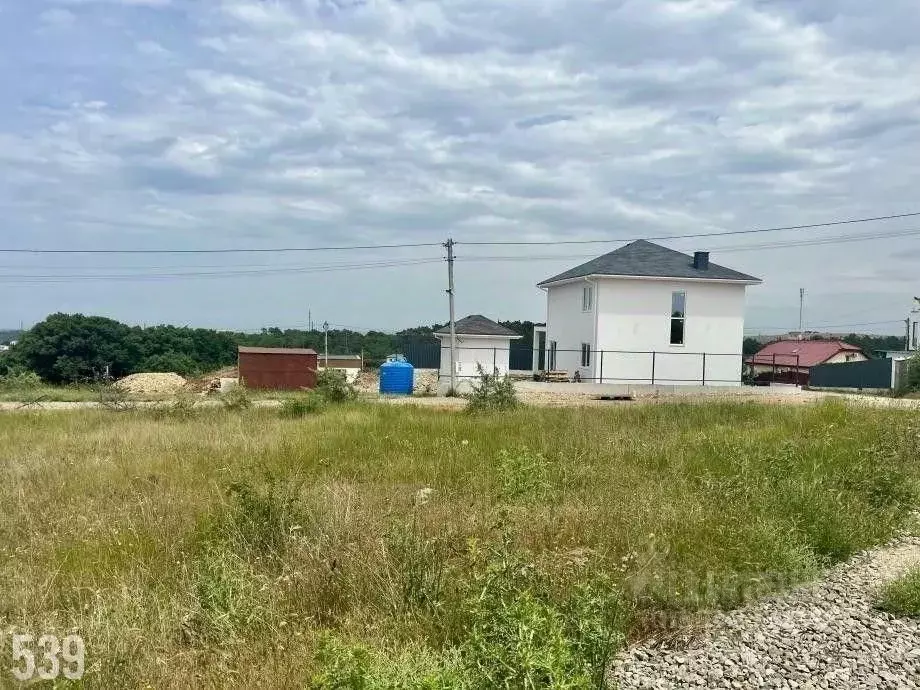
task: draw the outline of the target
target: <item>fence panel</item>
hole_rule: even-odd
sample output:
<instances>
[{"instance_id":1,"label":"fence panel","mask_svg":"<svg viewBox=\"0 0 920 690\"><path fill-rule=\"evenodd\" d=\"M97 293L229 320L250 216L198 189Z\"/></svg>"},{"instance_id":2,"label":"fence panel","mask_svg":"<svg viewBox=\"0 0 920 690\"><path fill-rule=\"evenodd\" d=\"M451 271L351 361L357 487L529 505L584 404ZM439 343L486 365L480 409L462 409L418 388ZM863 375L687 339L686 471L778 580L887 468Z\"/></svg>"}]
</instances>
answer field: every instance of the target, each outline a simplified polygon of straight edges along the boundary
<instances>
[{"instance_id":1,"label":"fence panel","mask_svg":"<svg viewBox=\"0 0 920 690\"><path fill-rule=\"evenodd\" d=\"M893 359L879 359L858 362L818 365L810 369L810 387L887 389L891 388Z\"/></svg>"}]
</instances>

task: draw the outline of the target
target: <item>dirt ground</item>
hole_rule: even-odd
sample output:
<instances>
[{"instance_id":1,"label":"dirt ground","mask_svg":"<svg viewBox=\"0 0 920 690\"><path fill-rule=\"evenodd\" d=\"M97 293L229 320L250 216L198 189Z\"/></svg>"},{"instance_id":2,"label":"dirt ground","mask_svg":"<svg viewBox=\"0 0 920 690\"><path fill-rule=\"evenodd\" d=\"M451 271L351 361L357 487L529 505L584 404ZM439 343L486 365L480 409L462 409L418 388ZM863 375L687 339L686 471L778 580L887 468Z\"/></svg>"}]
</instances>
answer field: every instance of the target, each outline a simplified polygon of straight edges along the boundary
<instances>
[{"instance_id":1,"label":"dirt ground","mask_svg":"<svg viewBox=\"0 0 920 690\"><path fill-rule=\"evenodd\" d=\"M851 404L900 409L920 409L920 399L916 399L811 391L789 386L762 387L706 388L697 387L603 386L592 384L541 383L530 381L519 381L515 383L519 398L524 404L549 407L601 407L615 405L648 404L674 402L724 402L729 401L792 405L810 404L827 398L845 400ZM445 397L432 394L438 389L438 370L416 370L415 385L415 396L380 396L379 391L379 375L375 372L362 372L355 384L363 399L388 404L403 405L407 404L444 409L461 409L467 404L463 397ZM45 402L30 404L19 402L0 402L0 411L33 410L64 410L94 408L100 406L94 402ZM258 407L272 407L280 404L279 400L264 398L253 402ZM204 376L202 380L191 380L186 387L202 395ZM134 402L135 407L150 407L163 402L141 401ZM218 398L201 399L200 405L220 405ZM615 395L629 398L624 400L610 398Z\"/></svg>"}]
</instances>

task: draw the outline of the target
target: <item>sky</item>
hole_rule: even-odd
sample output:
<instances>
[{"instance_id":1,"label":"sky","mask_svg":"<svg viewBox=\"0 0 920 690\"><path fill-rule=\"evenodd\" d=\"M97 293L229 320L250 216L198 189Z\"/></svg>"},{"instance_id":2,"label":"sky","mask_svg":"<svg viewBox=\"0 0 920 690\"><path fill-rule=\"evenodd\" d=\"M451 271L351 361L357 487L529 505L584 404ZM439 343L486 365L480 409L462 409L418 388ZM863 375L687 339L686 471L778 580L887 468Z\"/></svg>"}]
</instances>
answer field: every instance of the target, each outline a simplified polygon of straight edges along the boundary
<instances>
[{"instance_id":1,"label":"sky","mask_svg":"<svg viewBox=\"0 0 920 690\"><path fill-rule=\"evenodd\" d=\"M105 315L135 324L165 323L245 330L329 322L342 328L391 330L447 320L445 239L456 240L457 316L478 312L499 319L545 319L545 297L535 283L634 239L807 224L920 211L920 5L914 0L821 0L441 0L1 0L0 19L0 249L159 250L260 249L409 244L422 246L353 251L147 254L33 254L0 252L0 327L28 325L58 311ZM797 327L800 287L806 290L806 327L900 334L913 296L920 294L920 216L889 221L759 234L661 241L678 251L710 250L714 262L764 279L748 291L746 329L770 332ZM553 244L595 238L610 244ZM534 241L531 246L468 243ZM833 242L789 247L804 240Z\"/></svg>"}]
</instances>

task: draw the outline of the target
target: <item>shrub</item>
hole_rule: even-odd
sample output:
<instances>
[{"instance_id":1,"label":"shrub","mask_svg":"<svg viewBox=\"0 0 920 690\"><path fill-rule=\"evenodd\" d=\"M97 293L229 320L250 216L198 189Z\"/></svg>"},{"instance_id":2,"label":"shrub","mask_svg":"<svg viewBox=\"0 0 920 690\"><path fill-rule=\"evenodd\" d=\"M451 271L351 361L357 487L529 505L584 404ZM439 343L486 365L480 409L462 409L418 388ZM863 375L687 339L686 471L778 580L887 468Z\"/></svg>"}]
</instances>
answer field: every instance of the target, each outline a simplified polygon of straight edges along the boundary
<instances>
[{"instance_id":1,"label":"shrub","mask_svg":"<svg viewBox=\"0 0 920 690\"><path fill-rule=\"evenodd\" d=\"M622 631L625 621L620 593L608 579L600 577L577 584L561 591L531 563L511 551L507 539L483 571L475 574L465 608L468 624L460 648L465 667L474 687L589 689L605 687L605 675L614 653L624 642Z\"/></svg>"},{"instance_id":2,"label":"shrub","mask_svg":"<svg viewBox=\"0 0 920 690\"><path fill-rule=\"evenodd\" d=\"M896 580L890 583L881 590L876 601L876 607L893 615L905 617L920 617L920 568L915 568Z\"/></svg>"},{"instance_id":3,"label":"shrub","mask_svg":"<svg viewBox=\"0 0 920 690\"><path fill-rule=\"evenodd\" d=\"M390 651L386 653L357 644L349 644L328 634L320 645L317 660L320 669L311 680L310 687L316 690L464 690L473 688L465 679L458 655L450 653L440 653L421 647Z\"/></svg>"},{"instance_id":4,"label":"shrub","mask_svg":"<svg viewBox=\"0 0 920 690\"><path fill-rule=\"evenodd\" d=\"M221 397L221 401L225 409L232 411L241 411L250 409L252 406L252 400L248 392L241 382L240 384L233 386L225 393Z\"/></svg>"},{"instance_id":5,"label":"shrub","mask_svg":"<svg viewBox=\"0 0 920 690\"><path fill-rule=\"evenodd\" d=\"M250 481L239 481L228 485L227 494L232 501L230 516L232 527L232 537L242 545L260 553L275 554L285 552L294 532L304 523L300 495L303 482L280 476L264 470L262 486L254 486Z\"/></svg>"},{"instance_id":6,"label":"shrub","mask_svg":"<svg viewBox=\"0 0 920 690\"><path fill-rule=\"evenodd\" d=\"M283 401L279 413L282 418L294 419L299 418L322 411L324 404L324 399L322 395L313 392L309 392L294 398L290 398Z\"/></svg>"},{"instance_id":7,"label":"shrub","mask_svg":"<svg viewBox=\"0 0 920 690\"><path fill-rule=\"evenodd\" d=\"M530 450L526 445L512 451L504 449L499 452L497 463L497 473L499 484L499 497L505 500L513 500L523 498L539 498L550 488L549 475L549 463L543 454Z\"/></svg>"},{"instance_id":8,"label":"shrub","mask_svg":"<svg viewBox=\"0 0 920 690\"><path fill-rule=\"evenodd\" d=\"M469 402L467 410L471 412L498 411L514 410L519 404L513 381L508 375L502 376L496 371L492 373L487 373L480 364L478 368L478 382L473 385L473 390L467 397Z\"/></svg>"},{"instance_id":9,"label":"shrub","mask_svg":"<svg viewBox=\"0 0 920 690\"><path fill-rule=\"evenodd\" d=\"M21 389L31 390L39 388L42 384L41 378L33 372L20 370L16 371L11 371L4 376L0 376L0 390L23 390Z\"/></svg>"},{"instance_id":10,"label":"shrub","mask_svg":"<svg viewBox=\"0 0 920 690\"><path fill-rule=\"evenodd\" d=\"M326 401L334 404L343 403L357 398L357 391L348 381L345 371L334 369L326 369L318 373L317 380L316 391L321 394Z\"/></svg>"},{"instance_id":11,"label":"shrub","mask_svg":"<svg viewBox=\"0 0 920 690\"><path fill-rule=\"evenodd\" d=\"M905 388L910 392L920 391L920 355L914 355L908 362L908 368L905 381Z\"/></svg>"},{"instance_id":12,"label":"shrub","mask_svg":"<svg viewBox=\"0 0 920 690\"><path fill-rule=\"evenodd\" d=\"M109 380L103 380L98 385L98 403L102 408L113 411L123 411L136 409L136 405L127 391Z\"/></svg>"},{"instance_id":13,"label":"shrub","mask_svg":"<svg viewBox=\"0 0 920 690\"><path fill-rule=\"evenodd\" d=\"M194 643L199 639L210 644L231 644L242 637L248 628L261 626L270 612L265 600L266 591L264 578L257 575L246 560L233 552L210 545L195 559L193 577L194 607L183 627L184 636Z\"/></svg>"},{"instance_id":14,"label":"shrub","mask_svg":"<svg viewBox=\"0 0 920 690\"><path fill-rule=\"evenodd\" d=\"M194 416L197 410L197 399L195 395L188 391L180 391L167 405L156 408L157 413L161 416L170 417L180 419L188 419Z\"/></svg>"}]
</instances>

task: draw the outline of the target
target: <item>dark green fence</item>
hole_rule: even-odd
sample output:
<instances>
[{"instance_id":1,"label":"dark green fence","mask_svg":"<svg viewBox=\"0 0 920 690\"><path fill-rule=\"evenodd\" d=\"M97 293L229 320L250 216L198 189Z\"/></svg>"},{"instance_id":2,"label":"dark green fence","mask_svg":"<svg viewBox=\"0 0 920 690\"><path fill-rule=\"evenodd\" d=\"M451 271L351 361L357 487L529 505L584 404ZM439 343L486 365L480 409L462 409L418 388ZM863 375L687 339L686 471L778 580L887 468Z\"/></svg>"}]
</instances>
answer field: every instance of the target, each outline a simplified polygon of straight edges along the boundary
<instances>
[{"instance_id":1,"label":"dark green fence","mask_svg":"<svg viewBox=\"0 0 920 690\"><path fill-rule=\"evenodd\" d=\"M811 368L809 384L812 387L828 388L887 389L891 388L893 359L879 359L857 362L819 365Z\"/></svg>"}]
</instances>

